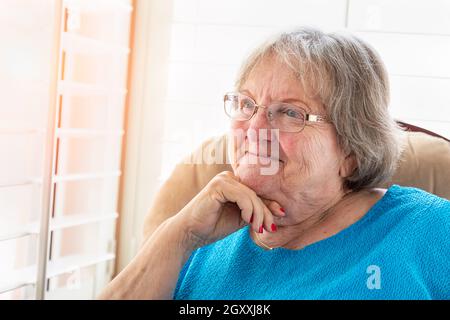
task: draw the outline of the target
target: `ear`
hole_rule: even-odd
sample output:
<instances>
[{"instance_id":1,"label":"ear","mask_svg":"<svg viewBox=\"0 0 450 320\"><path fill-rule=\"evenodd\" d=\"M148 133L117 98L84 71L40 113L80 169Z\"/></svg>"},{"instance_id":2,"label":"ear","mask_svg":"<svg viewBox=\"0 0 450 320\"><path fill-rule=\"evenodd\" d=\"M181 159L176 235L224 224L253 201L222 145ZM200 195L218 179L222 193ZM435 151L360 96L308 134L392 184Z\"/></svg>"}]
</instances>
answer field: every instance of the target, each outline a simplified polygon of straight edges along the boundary
<instances>
[{"instance_id":1,"label":"ear","mask_svg":"<svg viewBox=\"0 0 450 320\"><path fill-rule=\"evenodd\" d=\"M345 157L339 169L339 173L340 177L345 178L351 176L356 169L357 168L357 164L356 157L353 152L352 152L345 156Z\"/></svg>"}]
</instances>

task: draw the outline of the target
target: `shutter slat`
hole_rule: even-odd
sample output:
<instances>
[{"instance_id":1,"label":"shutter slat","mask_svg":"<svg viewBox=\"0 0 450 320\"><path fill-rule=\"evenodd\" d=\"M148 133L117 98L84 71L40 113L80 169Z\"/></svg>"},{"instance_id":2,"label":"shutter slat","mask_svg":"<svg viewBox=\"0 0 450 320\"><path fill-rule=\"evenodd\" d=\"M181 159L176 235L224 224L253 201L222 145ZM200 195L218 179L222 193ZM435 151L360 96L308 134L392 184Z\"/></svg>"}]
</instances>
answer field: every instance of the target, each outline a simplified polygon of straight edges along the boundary
<instances>
[{"instance_id":1,"label":"shutter slat","mask_svg":"<svg viewBox=\"0 0 450 320\"><path fill-rule=\"evenodd\" d=\"M0 242L24 237L32 235L35 235L39 233L38 225L36 224L30 224L24 227L22 226L14 228L15 227L9 227L9 230L0 230Z\"/></svg>"},{"instance_id":2,"label":"shutter slat","mask_svg":"<svg viewBox=\"0 0 450 320\"><path fill-rule=\"evenodd\" d=\"M115 254L111 253L97 255L93 254L89 255L75 255L59 258L48 263L47 275L47 279L60 275L72 272L78 269L84 268L115 259ZM32 266L30 267L22 268L9 273L5 279L0 278L0 293L8 292L27 285L34 285L36 282L35 278L36 276L36 266Z\"/></svg>"},{"instance_id":3,"label":"shutter slat","mask_svg":"<svg viewBox=\"0 0 450 320\"><path fill-rule=\"evenodd\" d=\"M31 266L33 267L29 267L16 270L7 274L3 279L0 274L0 293L4 293L10 291L29 285L34 285L36 282L35 277L36 279L36 266Z\"/></svg>"},{"instance_id":4,"label":"shutter slat","mask_svg":"<svg viewBox=\"0 0 450 320\"><path fill-rule=\"evenodd\" d=\"M49 262L47 276L47 278L52 278L59 275L72 272L78 269L95 265L97 264L115 259L115 254L111 253L105 253L107 254L95 255L96 254L88 255L76 255L59 258L54 261Z\"/></svg>"},{"instance_id":5,"label":"shutter slat","mask_svg":"<svg viewBox=\"0 0 450 320\"><path fill-rule=\"evenodd\" d=\"M15 135L38 134L42 134L46 132L45 129L33 128L0 128L0 134L3 135Z\"/></svg>"},{"instance_id":6,"label":"shutter slat","mask_svg":"<svg viewBox=\"0 0 450 320\"><path fill-rule=\"evenodd\" d=\"M74 53L78 53L88 55L111 54L128 55L130 52L130 48L110 44L102 41L97 40L82 36L72 33L64 32L62 35L62 48L65 52Z\"/></svg>"},{"instance_id":7,"label":"shutter slat","mask_svg":"<svg viewBox=\"0 0 450 320\"><path fill-rule=\"evenodd\" d=\"M50 231L56 230L94 223L110 220L118 219L118 215L117 211L112 213L96 214L87 213L83 213L75 214L67 216L61 216L51 219L50 226ZM0 230L0 242L19 238L31 235L37 235L39 232L39 223L31 223L24 227L23 226L13 227L8 226L8 230Z\"/></svg>"},{"instance_id":8,"label":"shutter slat","mask_svg":"<svg viewBox=\"0 0 450 320\"><path fill-rule=\"evenodd\" d=\"M104 13L117 12L125 14L130 14L133 9L131 5L119 0L98 0L94 1L90 0L64 0L64 5L66 8L78 11L81 13Z\"/></svg>"},{"instance_id":9,"label":"shutter slat","mask_svg":"<svg viewBox=\"0 0 450 320\"><path fill-rule=\"evenodd\" d=\"M105 86L95 85L82 83L72 82L73 81L60 80L58 83L58 93L62 95L71 96L102 96L121 95L125 95L128 91L124 88L113 88Z\"/></svg>"},{"instance_id":10,"label":"shutter slat","mask_svg":"<svg viewBox=\"0 0 450 320\"><path fill-rule=\"evenodd\" d=\"M79 214L68 216L57 217L52 219L50 223L50 230L57 230L65 228L93 223L101 222L106 220L110 220L117 219L119 213L115 212L116 213L110 213L97 215L86 213L88 214Z\"/></svg>"},{"instance_id":11,"label":"shutter slat","mask_svg":"<svg viewBox=\"0 0 450 320\"><path fill-rule=\"evenodd\" d=\"M7 188L21 186L36 184L40 184L42 180L38 179L22 179L24 180L20 180L2 181L0 183L0 188Z\"/></svg>"},{"instance_id":12,"label":"shutter slat","mask_svg":"<svg viewBox=\"0 0 450 320\"><path fill-rule=\"evenodd\" d=\"M54 176L53 178L53 182L55 183L72 181L89 180L100 179L114 177L119 177L121 174L121 170L116 170L118 171L104 172L83 173L79 174L59 175Z\"/></svg>"},{"instance_id":13,"label":"shutter slat","mask_svg":"<svg viewBox=\"0 0 450 320\"><path fill-rule=\"evenodd\" d=\"M102 130L82 129L57 129L57 136L60 137L67 137L88 138L98 136L120 136L124 135L124 130Z\"/></svg>"}]
</instances>

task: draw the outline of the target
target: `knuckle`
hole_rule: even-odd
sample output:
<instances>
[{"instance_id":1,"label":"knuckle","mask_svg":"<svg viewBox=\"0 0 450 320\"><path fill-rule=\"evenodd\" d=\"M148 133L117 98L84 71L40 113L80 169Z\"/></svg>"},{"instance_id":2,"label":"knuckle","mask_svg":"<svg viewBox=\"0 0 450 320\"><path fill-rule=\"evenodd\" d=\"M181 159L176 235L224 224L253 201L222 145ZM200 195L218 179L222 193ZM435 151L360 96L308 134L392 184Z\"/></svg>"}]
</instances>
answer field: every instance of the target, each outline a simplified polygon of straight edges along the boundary
<instances>
[{"instance_id":1,"label":"knuckle","mask_svg":"<svg viewBox=\"0 0 450 320\"><path fill-rule=\"evenodd\" d=\"M232 172L230 171L223 171L219 173L218 176L228 177L233 178L234 176Z\"/></svg>"},{"instance_id":2,"label":"knuckle","mask_svg":"<svg viewBox=\"0 0 450 320\"><path fill-rule=\"evenodd\" d=\"M223 188L225 184L225 180L221 177L219 176L215 176L208 184L207 186L209 190L216 190L221 189Z\"/></svg>"},{"instance_id":3,"label":"knuckle","mask_svg":"<svg viewBox=\"0 0 450 320\"><path fill-rule=\"evenodd\" d=\"M211 189L215 189L216 188L222 183L220 179L216 177L215 177L210 181L209 186Z\"/></svg>"},{"instance_id":4,"label":"knuckle","mask_svg":"<svg viewBox=\"0 0 450 320\"><path fill-rule=\"evenodd\" d=\"M251 190L253 189L248 188L250 196L253 198L258 198L258 196L255 191Z\"/></svg>"},{"instance_id":5,"label":"knuckle","mask_svg":"<svg viewBox=\"0 0 450 320\"><path fill-rule=\"evenodd\" d=\"M221 173L215 176L215 177L211 179L210 184L214 186L218 186L223 185L226 180L226 176Z\"/></svg>"},{"instance_id":6,"label":"knuckle","mask_svg":"<svg viewBox=\"0 0 450 320\"><path fill-rule=\"evenodd\" d=\"M244 202L243 200L243 205L247 213L252 213L253 211L253 206L250 200L249 202L247 198Z\"/></svg>"},{"instance_id":7,"label":"knuckle","mask_svg":"<svg viewBox=\"0 0 450 320\"><path fill-rule=\"evenodd\" d=\"M265 203L268 209L270 210L274 210L275 208L275 202L273 201L268 201Z\"/></svg>"},{"instance_id":8,"label":"knuckle","mask_svg":"<svg viewBox=\"0 0 450 320\"><path fill-rule=\"evenodd\" d=\"M228 171L225 171L218 174L212 178L209 184L210 186L215 187L223 186L227 180L228 182L230 177L230 176Z\"/></svg>"},{"instance_id":9,"label":"knuckle","mask_svg":"<svg viewBox=\"0 0 450 320\"><path fill-rule=\"evenodd\" d=\"M247 207L245 209L244 207L241 211L242 215L246 216L250 216L252 212L252 210Z\"/></svg>"}]
</instances>

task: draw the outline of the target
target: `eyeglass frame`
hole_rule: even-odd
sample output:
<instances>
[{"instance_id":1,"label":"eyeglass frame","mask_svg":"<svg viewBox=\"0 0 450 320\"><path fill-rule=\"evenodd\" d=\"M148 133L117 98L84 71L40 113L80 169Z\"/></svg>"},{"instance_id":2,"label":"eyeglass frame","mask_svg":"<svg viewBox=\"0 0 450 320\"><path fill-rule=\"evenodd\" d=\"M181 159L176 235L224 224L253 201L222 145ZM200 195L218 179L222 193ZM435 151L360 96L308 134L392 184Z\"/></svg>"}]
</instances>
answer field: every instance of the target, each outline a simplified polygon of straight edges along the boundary
<instances>
[{"instance_id":1,"label":"eyeglass frame","mask_svg":"<svg viewBox=\"0 0 450 320\"><path fill-rule=\"evenodd\" d=\"M265 106L257 103L254 99L240 92L234 91L236 92L229 92L225 93L224 98L224 112L231 120L236 121L248 121L252 119L257 112L259 108L267 109L271 106ZM231 96L230 95L238 97L240 95L245 97L251 100L255 104L255 108L253 112L249 118L245 120L237 120L232 118L227 112L226 107L227 96ZM286 103L285 104L294 106L300 109L304 112L305 118L304 124L302 128L298 131L285 131L291 133L298 133L302 131L305 127L307 122L331 123L328 117L324 115L319 115L307 113L305 109L297 105ZM282 132L284 131L281 128L277 128ZM271 123L271 121L266 114L266 116Z\"/></svg>"}]
</instances>

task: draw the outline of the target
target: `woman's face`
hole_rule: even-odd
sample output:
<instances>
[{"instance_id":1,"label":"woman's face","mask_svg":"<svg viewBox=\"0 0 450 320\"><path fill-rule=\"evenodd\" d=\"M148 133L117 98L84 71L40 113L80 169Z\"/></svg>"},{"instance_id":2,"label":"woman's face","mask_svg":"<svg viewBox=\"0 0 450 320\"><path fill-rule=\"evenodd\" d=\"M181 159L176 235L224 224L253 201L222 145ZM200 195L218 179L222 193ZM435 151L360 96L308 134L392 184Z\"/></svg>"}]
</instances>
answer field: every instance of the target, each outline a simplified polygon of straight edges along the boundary
<instances>
[{"instance_id":1,"label":"woman's face","mask_svg":"<svg viewBox=\"0 0 450 320\"><path fill-rule=\"evenodd\" d=\"M307 122L303 130L298 133L291 133L279 132L278 140L269 134L259 136L260 129L265 129L270 133L271 125L267 118L267 109L259 108L257 113L249 121L232 121L232 132L235 136L239 136L238 132L243 132L243 139L234 146L243 151L236 156L236 161L232 164L235 174L240 178L241 182L253 189L257 194L267 199L280 200L298 200L298 195L324 197L342 187L342 181L340 174L340 169L345 158L338 144L336 133L332 124L319 122ZM285 102L303 107L309 114L326 115L324 107L318 99L307 95L300 82L290 69L275 59L270 58L253 69L247 80L240 88L240 92L250 97L259 105L269 106L272 102ZM278 169L271 174L265 175L261 174L261 169L269 166L249 161L249 157L253 156L259 157L263 152L270 157L270 161L278 161ZM271 144L277 144L279 148L279 156L271 155ZM256 159L268 160L265 157ZM256 136L249 133L256 132Z\"/></svg>"}]
</instances>

